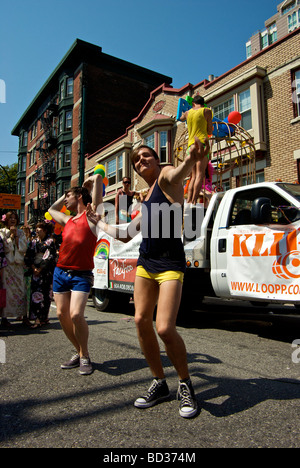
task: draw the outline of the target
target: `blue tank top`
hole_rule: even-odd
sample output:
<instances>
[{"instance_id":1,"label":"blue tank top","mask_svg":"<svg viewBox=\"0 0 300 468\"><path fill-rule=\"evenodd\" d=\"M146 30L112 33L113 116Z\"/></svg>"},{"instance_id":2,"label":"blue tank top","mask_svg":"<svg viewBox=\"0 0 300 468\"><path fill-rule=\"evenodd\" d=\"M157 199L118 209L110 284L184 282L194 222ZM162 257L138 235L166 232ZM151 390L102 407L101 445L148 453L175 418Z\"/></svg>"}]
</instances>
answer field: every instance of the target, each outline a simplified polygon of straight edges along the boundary
<instances>
[{"instance_id":1,"label":"blue tank top","mask_svg":"<svg viewBox=\"0 0 300 468\"><path fill-rule=\"evenodd\" d=\"M181 204L177 203L172 203L168 200L159 186L158 181L156 181L154 188L149 199L142 204L142 219L141 223L142 239L140 247L140 254L137 265L142 265L148 272L155 273L169 270L185 272L185 267L186 263L184 250L181 238L183 208Z\"/></svg>"}]
</instances>

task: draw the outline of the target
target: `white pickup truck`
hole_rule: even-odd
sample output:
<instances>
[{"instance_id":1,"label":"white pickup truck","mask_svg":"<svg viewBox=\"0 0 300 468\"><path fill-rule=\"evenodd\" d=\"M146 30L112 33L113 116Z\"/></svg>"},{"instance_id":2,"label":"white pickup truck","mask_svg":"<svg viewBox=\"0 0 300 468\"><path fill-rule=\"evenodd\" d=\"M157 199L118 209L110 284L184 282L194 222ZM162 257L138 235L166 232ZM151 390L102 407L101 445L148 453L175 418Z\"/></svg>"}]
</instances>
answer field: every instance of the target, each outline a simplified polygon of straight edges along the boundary
<instances>
[{"instance_id":1,"label":"white pickup truck","mask_svg":"<svg viewBox=\"0 0 300 468\"><path fill-rule=\"evenodd\" d=\"M200 214L201 223L194 221L198 211L186 209L184 219L183 240L186 257L187 267L184 282L182 303L184 307L197 308L204 296L243 300L258 304L276 303L300 305L300 185L284 183L269 183L265 182L242 187L214 194L205 213L200 204L198 209ZM115 240L101 232L98 241L94 258L94 279L93 298L96 308L103 311L121 307L132 297L137 258L141 235L139 234L127 244Z\"/></svg>"}]
</instances>

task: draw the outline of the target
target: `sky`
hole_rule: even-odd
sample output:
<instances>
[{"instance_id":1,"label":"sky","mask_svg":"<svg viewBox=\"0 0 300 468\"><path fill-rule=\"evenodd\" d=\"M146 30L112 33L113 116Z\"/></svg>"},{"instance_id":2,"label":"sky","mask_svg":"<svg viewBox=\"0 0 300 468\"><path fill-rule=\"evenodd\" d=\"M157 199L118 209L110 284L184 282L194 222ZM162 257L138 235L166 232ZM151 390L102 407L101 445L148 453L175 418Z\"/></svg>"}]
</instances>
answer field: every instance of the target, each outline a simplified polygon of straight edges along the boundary
<instances>
[{"instance_id":1,"label":"sky","mask_svg":"<svg viewBox=\"0 0 300 468\"><path fill-rule=\"evenodd\" d=\"M70 48L77 38L102 47L102 51L107 54L171 77L173 88L180 88L189 83L196 84L211 75L220 76L246 59L246 43L256 31L263 30L265 21L275 14L280 0L152 0L52 0L46 2L35 0L9 0L0 4L0 165L10 165L17 162L18 144L18 137L10 135L12 130L47 79Z\"/></svg>"}]
</instances>

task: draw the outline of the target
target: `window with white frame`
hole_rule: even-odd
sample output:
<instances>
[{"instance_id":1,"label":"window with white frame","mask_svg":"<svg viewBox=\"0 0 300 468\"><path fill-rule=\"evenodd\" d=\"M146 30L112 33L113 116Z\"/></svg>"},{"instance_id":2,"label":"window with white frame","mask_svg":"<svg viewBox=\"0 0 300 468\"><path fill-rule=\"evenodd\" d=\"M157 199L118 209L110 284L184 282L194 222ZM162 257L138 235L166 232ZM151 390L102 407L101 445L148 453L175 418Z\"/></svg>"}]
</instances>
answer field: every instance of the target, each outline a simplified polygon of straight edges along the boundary
<instances>
[{"instance_id":1,"label":"window with white frame","mask_svg":"<svg viewBox=\"0 0 300 468\"><path fill-rule=\"evenodd\" d=\"M56 167L58 171L60 168L61 170L63 157L63 152L62 148L59 148L57 155Z\"/></svg>"},{"instance_id":2,"label":"window with white frame","mask_svg":"<svg viewBox=\"0 0 300 468\"><path fill-rule=\"evenodd\" d=\"M233 97L229 99L218 105L213 108L213 113L215 117L223 121L227 116L228 118L229 113L235 110L234 107L234 99Z\"/></svg>"},{"instance_id":3,"label":"window with white frame","mask_svg":"<svg viewBox=\"0 0 300 468\"><path fill-rule=\"evenodd\" d=\"M117 175L117 180L119 183L122 179L123 175L123 155L119 155L117 159L117 171L118 177Z\"/></svg>"},{"instance_id":4,"label":"window with white frame","mask_svg":"<svg viewBox=\"0 0 300 468\"><path fill-rule=\"evenodd\" d=\"M71 165L71 146L67 145L69 146L65 146L64 150L64 154L63 165L65 167L70 167Z\"/></svg>"},{"instance_id":5,"label":"window with white frame","mask_svg":"<svg viewBox=\"0 0 300 468\"><path fill-rule=\"evenodd\" d=\"M276 23L274 23L268 28L269 36L269 43L270 45L277 41L277 28Z\"/></svg>"},{"instance_id":6,"label":"window with white frame","mask_svg":"<svg viewBox=\"0 0 300 468\"><path fill-rule=\"evenodd\" d=\"M242 117L241 121L240 126L246 130L252 129L252 121L251 102L250 89L247 90L242 92L238 94L239 102L239 111Z\"/></svg>"},{"instance_id":7,"label":"window with white frame","mask_svg":"<svg viewBox=\"0 0 300 468\"><path fill-rule=\"evenodd\" d=\"M261 35L261 47L262 49L266 48L269 44L269 42L268 31L264 31Z\"/></svg>"},{"instance_id":8,"label":"window with white frame","mask_svg":"<svg viewBox=\"0 0 300 468\"><path fill-rule=\"evenodd\" d=\"M150 148L155 149L155 136L153 132L151 135L145 137L144 139L145 145L149 146Z\"/></svg>"},{"instance_id":9,"label":"window with white frame","mask_svg":"<svg viewBox=\"0 0 300 468\"><path fill-rule=\"evenodd\" d=\"M288 31L290 32L297 28L298 26L298 17L297 12L293 12L292 14L288 16Z\"/></svg>"},{"instance_id":10,"label":"window with white frame","mask_svg":"<svg viewBox=\"0 0 300 468\"><path fill-rule=\"evenodd\" d=\"M295 7L296 3L295 0L293 0L293 1L287 4L285 3L287 2L283 2L282 8L281 10L281 14L284 15Z\"/></svg>"},{"instance_id":11,"label":"window with white frame","mask_svg":"<svg viewBox=\"0 0 300 468\"><path fill-rule=\"evenodd\" d=\"M116 159L111 159L107 164L107 173L108 185L114 185L116 182Z\"/></svg>"},{"instance_id":12,"label":"window with white frame","mask_svg":"<svg viewBox=\"0 0 300 468\"><path fill-rule=\"evenodd\" d=\"M62 80L60 84L60 88L59 92L60 98L60 102L64 97L64 80Z\"/></svg>"},{"instance_id":13,"label":"window with white frame","mask_svg":"<svg viewBox=\"0 0 300 468\"><path fill-rule=\"evenodd\" d=\"M246 57L249 58L252 56L252 46L251 41L250 41L246 43Z\"/></svg>"},{"instance_id":14,"label":"window with white frame","mask_svg":"<svg viewBox=\"0 0 300 468\"><path fill-rule=\"evenodd\" d=\"M163 131L159 132L159 154L160 162L162 163L166 163L167 161L167 131Z\"/></svg>"},{"instance_id":15,"label":"window with white frame","mask_svg":"<svg viewBox=\"0 0 300 468\"><path fill-rule=\"evenodd\" d=\"M72 111L67 111L65 117L65 128L66 130L70 130L72 127Z\"/></svg>"},{"instance_id":16,"label":"window with white frame","mask_svg":"<svg viewBox=\"0 0 300 468\"><path fill-rule=\"evenodd\" d=\"M58 126L59 133L60 135L63 131L63 114L60 114L59 117L59 128Z\"/></svg>"},{"instance_id":17,"label":"window with white frame","mask_svg":"<svg viewBox=\"0 0 300 468\"><path fill-rule=\"evenodd\" d=\"M68 77L67 79L66 86L66 92L68 98L70 96L73 95L73 79L72 77Z\"/></svg>"}]
</instances>

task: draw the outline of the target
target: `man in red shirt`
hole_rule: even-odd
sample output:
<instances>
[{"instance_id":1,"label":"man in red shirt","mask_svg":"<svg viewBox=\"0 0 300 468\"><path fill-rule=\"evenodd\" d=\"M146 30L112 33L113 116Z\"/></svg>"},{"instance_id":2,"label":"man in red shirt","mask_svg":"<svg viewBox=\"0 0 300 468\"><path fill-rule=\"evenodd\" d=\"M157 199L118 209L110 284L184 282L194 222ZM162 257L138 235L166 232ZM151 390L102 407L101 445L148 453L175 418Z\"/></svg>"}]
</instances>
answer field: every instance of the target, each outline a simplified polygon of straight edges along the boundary
<instances>
[{"instance_id":1,"label":"man in red shirt","mask_svg":"<svg viewBox=\"0 0 300 468\"><path fill-rule=\"evenodd\" d=\"M94 211L102 204L102 176L97 174L90 177L84 182L83 187L73 187L67 190L65 194L52 205L49 212L56 222L64 226L62 243L59 252L59 256L53 277L53 289L58 318L67 337L75 347L76 353L69 361L61 365L61 369L70 369L76 367L80 367L79 371L81 375L91 374L93 370L88 351L88 326L84 316L84 311L93 281L93 256L97 238L96 226L88 220L86 213L87 205L91 205ZM74 216L70 216L60 211L65 206L69 211L78 213Z\"/></svg>"}]
</instances>

